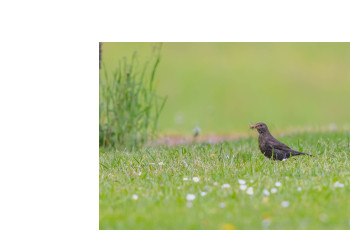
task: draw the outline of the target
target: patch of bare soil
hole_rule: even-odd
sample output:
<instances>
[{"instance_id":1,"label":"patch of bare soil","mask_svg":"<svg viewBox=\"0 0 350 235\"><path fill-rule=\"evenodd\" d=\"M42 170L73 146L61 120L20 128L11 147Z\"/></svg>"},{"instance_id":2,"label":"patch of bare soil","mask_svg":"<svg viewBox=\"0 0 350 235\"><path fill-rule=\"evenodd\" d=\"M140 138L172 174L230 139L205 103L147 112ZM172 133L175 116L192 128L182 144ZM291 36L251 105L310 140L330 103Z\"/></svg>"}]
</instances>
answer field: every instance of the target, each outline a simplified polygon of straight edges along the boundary
<instances>
[{"instance_id":1,"label":"patch of bare soil","mask_svg":"<svg viewBox=\"0 0 350 235\"><path fill-rule=\"evenodd\" d=\"M186 136L188 137L180 136L163 136L165 137L159 139L152 144L153 145L160 145L173 146L187 144L185 145L196 143L207 143L211 144L218 143L226 141L231 141L249 137L249 135L247 134L238 134L234 135L211 135L192 137Z\"/></svg>"}]
</instances>

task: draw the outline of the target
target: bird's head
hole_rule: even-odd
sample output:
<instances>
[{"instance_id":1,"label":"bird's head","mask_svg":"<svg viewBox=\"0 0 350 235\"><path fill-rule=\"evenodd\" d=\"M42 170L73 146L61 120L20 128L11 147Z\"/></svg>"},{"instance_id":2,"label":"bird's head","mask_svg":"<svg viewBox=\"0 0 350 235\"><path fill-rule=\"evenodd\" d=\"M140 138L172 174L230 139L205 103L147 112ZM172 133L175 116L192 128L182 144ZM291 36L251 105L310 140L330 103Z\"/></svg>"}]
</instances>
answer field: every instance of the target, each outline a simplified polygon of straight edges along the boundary
<instances>
[{"instance_id":1,"label":"bird's head","mask_svg":"<svg viewBox=\"0 0 350 235\"><path fill-rule=\"evenodd\" d=\"M250 128L253 129L258 129L256 130L260 133L258 134L269 133L269 131L267 125L264 123L257 123L254 125L250 125Z\"/></svg>"}]
</instances>

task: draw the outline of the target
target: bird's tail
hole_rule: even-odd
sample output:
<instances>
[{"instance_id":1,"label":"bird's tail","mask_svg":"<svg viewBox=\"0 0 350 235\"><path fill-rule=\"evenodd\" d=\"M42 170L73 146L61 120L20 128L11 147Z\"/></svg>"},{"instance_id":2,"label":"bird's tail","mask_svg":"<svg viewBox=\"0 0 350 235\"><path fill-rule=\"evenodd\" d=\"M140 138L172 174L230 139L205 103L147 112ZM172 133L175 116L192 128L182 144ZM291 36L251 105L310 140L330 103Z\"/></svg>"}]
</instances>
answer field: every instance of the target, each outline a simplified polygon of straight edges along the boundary
<instances>
[{"instance_id":1,"label":"bird's tail","mask_svg":"<svg viewBox=\"0 0 350 235\"><path fill-rule=\"evenodd\" d=\"M293 155L308 155L306 156L316 157L312 155L307 153L295 151L295 154Z\"/></svg>"}]
</instances>

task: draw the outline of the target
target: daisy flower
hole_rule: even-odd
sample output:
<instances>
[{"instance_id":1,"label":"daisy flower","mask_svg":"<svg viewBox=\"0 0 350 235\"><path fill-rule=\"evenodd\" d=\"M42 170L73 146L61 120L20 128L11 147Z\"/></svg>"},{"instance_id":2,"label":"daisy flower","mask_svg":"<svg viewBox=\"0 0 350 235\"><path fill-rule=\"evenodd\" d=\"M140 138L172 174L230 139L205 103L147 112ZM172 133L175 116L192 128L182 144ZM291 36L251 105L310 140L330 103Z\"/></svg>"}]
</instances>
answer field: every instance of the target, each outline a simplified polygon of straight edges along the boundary
<instances>
[{"instance_id":1,"label":"daisy flower","mask_svg":"<svg viewBox=\"0 0 350 235\"><path fill-rule=\"evenodd\" d=\"M339 188L337 187L342 188L344 187L344 184L342 184L338 181L337 180L334 184L334 187Z\"/></svg>"},{"instance_id":2,"label":"daisy flower","mask_svg":"<svg viewBox=\"0 0 350 235\"><path fill-rule=\"evenodd\" d=\"M282 201L281 206L285 208L289 206L291 204L287 201Z\"/></svg>"},{"instance_id":3,"label":"daisy flower","mask_svg":"<svg viewBox=\"0 0 350 235\"><path fill-rule=\"evenodd\" d=\"M200 192L200 195L203 197L208 193L206 192Z\"/></svg>"},{"instance_id":4,"label":"daisy flower","mask_svg":"<svg viewBox=\"0 0 350 235\"><path fill-rule=\"evenodd\" d=\"M276 188L272 188L271 191L271 193L276 193L277 191L277 189Z\"/></svg>"},{"instance_id":5,"label":"daisy flower","mask_svg":"<svg viewBox=\"0 0 350 235\"><path fill-rule=\"evenodd\" d=\"M253 193L253 188L251 187L249 187L246 192L247 194L252 195L253 195L254 191Z\"/></svg>"},{"instance_id":6,"label":"daisy flower","mask_svg":"<svg viewBox=\"0 0 350 235\"><path fill-rule=\"evenodd\" d=\"M302 189L303 188L299 187L298 186L297 191L301 191Z\"/></svg>"},{"instance_id":7,"label":"daisy flower","mask_svg":"<svg viewBox=\"0 0 350 235\"><path fill-rule=\"evenodd\" d=\"M241 186L240 184L240 189L244 191L245 190L247 189L247 186L242 184Z\"/></svg>"},{"instance_id":8,"label":"daisy flower","mask_svg":"<svg viewBox=\"0 0 350 235\"><path fill-rule=\"evenodd\" d=\"M165 164L162 162L157 163L161 166Z\"/></svg>"},{"instance_id":9,"label":"daisy flower","mask_svg":"<svg viewBox=\"0 0 350 235\"><path fill-rule=\"evenodd\" d=\"M197 177L193 177L193 181L195 182L199 182L199 178Z\"/></svg>"},{"instance_id":10,"label":"daisy flower","mask_svg":"<svg viewBox=\"0 0 350 235\"><path fill-rule=\"evenodd\" d=\"M190 201L191 201L195 199L195 195L193 194L188 194L186 197L187 200Z\"/></svg>"},{"instance_id":11,"label":"daisy flower","mask_svg":"<svg viewBox=\"0 0 350 235\"><path fill-rule=\"evenodd\" d=\"M264 195L269 196L270 194L270 192L268 190L264 189L263 192Z\"/></svg>"},{"instance_id":12,"label":"daisy flower","mask_svg":"<svg viewBox=\"0 0 350 235\"><path fill-rule=\"evenodd\" d=\"M143 172L139 172L138 175L140 176L142 173Z\"/></svg>"},{"instance_id":13,"label":"daisy flower","mask_svg":"<svg viewBox=\"0 0 350 235\"><path fill-rule=\"evenodd\" d=\"M280 182L276 182L275 185L276 187L280 187L282 184Z\"/></svg>"},{"instance_id":14,"label":"daisy flower","mask_svg":"<svg viewBox=\"0 0 350 235\"><path fill-rule=\"evenodd\" d=\"M135 194L132 195L132 200L137 200L138 198L139 197Z\"/></svg>"},{"instance_id":15,"label":"daisy flower","mask_svg":"<svg viewBox=\"0 0 350 235\"><path fill-rule=\"evenodd\" d=\"M243 185L244 183L245 185L246 181L241 179L238 179L239 184Z\"/></svg>"},{"instance_id":16,"label":"daisy flower","mask_svg":"<svg viewBox=\"0 0 350 235\"><path fill-rule=\"evenodd\" d=\"M230 185L228 184L224 184L223 183L222 188L230 188Z\"/></svg>"}]
</instances>

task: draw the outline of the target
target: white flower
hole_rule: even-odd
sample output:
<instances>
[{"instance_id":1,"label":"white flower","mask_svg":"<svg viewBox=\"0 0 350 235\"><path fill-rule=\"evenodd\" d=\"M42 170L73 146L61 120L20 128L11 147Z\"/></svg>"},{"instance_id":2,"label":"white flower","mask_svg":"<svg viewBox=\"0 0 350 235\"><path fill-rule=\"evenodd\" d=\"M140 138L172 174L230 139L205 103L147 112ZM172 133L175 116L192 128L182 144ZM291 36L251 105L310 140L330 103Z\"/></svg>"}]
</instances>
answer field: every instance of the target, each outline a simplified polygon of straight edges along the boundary
<instances>
[{"instance_id":1,"label":"white flower","mask_svg":"<svg viewBox=\"0 0 350 235\"><path fill-rule=\"evenodd\" d=\"M238 179L239 184L243 185L244 183L245 185L246 181L241 179Z\"/></svg>"},{"instance_id":2,"label":"white flower","mask_svg":"<svg viewBox=\"0 0 350 235\"><path fill-rule=\"evenodd\" d=\"M208 193L206 192L200 192L200 195L203 197Z\"/></svg>"},{"instance_id":3,"label":"white flower","mask_svg":"<svg viewBox=\"0 0 350 235\"><path fill-rule=\"evenodd\" d=\"M215 186L219 184L216 182L213 183L214 187Z\"/></svg>"},{"instance_id":4,"label":"white flower","mask_svg":"<svg viewBox=\"0 0 350 235\"><path fill-rule=\"evenodd\" d=\"M165 164L162 162L157 163L161 166Z\"/></svg>"},{"instance_id":5,"label":"white flower","mask_svg":"<svg viewBox=\"0 0 350 235\"><path fill-rule=\"evenodd\" d=\"M187 181L188 179L189 178L185 177L184 176L183 181Z\"/></svg>"},{"instance_id":6,"label":"white flower","mask_svg":"<svg viewBox=\"0 0 350 235\"><path fill-rule=\"evenodd\" d=\"M240 189L244 191L245 190L247 189L247 186L245 185L240 185Z\"/></svg>"},{"instance_id":7,"label":"white flower","mask_svg":"<svg viewBox=\"0 0 350 235\"><path fill-rule=\"evenodd\" d=\"M186 205L189 209L190 208L193 206L192 202L187 202Z\"/></svg>"},{"instance_id":8,"label":"white flower","mask_svg":"<svg viewBox=\"0 0 350 235\"><path fill-rule=\"evenodd\" d=\"M266 218L268 219L264 219L262 222L263 227L268 227L271 223L270 219Z\"/></svg>"},{"instance_id":9,"label":"white flower","mask_svg":"<svg viewBox=\"0 0 350 235\"><path fill-rule=\"evenodd\" d=\"M140 176L142 173L143 172L139 172L138 175Z\"/></svg>"},{"instance_id":10,"label":"white flower","mask_svg":"<svg viewBox=\"0 0 350 235\"><path fill-rule=\"evenodd\" d=\"M298 186L297 191L301 191L302 189L303 188L299 187Z\"/></svg>"},{"instance_id":11,"label":"white flower","mask_svg":"<svg viewBox=\"0 0 350 235\"><path fill-rule=\"evenodd\" d=\"M271 191L271 193L276 193L277 191L277 189L276 188L272 188Z\"/></svg>"},{"instance_id":12,"label":"white flower","mask_svg":"<svg viewBox=\"0 0 350 235\"><path fill-rule=\"evenodd\" d=\"M186 197L187 200L191 201L195 199L195 195L193 194L188 194Z\"/></svg>"},{"instance_id":13,"label":"white flower","mask_svg":"<svg viewBox=\"0 0 350 235\"><path fill-rule=\"evenodd\" d=\"M268 190L264 189L263 191L264 195L269 196L270 194L270 192Z\"/></svg>"},{"instance_id":14,"label":"white flower","mask_svg":"<svg viewBox=\"0 0 350 235\"><path fill-rule=\"evenodd\" d=\"M132 200L137 200L138 198L139 197L135 194L132 195Z\"/></svg>"},{"instance_id":15,"label":"white flower","mask_svg":"<svg viewBox=\"0 0 350 235\"><path fill-rule=\"evenodd\" d=\"M223 183L222 188L230 188L230 185L228 184L224 184Z\"/></svg>"},{"instance_id":16,"label":"white flower","mask_svg":"<svg viewBox=\"0 0 350 235\"><path fill-rule=\"evenodd\" d=\"M275 185L276 187L280 187L282 184L280 182L276 182Z\"/></svg>"},{"instance_id":17,"label":"white flower","mask_svg":"<svg viewBox=\"0 0 350 235\"><path fill-rule=\"evenodd\" d=\"M247 194L252 195L253 195L254 191L253 193L253 188L251 187L249 187L246 192Z\"/></svg>"},{"instance_id":18,"label":"white flower","mask_svg":"<svg viewBox=\"0 0 350 235\"><path fill-rule=\"evenodd\" d=\"M344 184L342 184L338 181L334 183L334 187L338 188L337 187L343 188L344 186Z\"/></svg>"},{"instance_id":19,"label":"white flower","mask_svg":"<svg viewBox=\"0 0 350 235\"><path fill-rule=\"evenodd\" d=\"M281 206L285 208L289 206L291 204L287 201L282 201Z\"/></svg>"},{"instance_id":20,"label":"white flower","mask_svg":"<svg viewBox=\"0 0 350 235\"><path fill-rule=\"evenodd\" d=\"M250 183L253 183L255 181L251 180L250 179Z\"/></svg>"},{"instance_id":21,"label":"white flower","mask_svg":"<svg viewBox=\"0 0 350 235\"><path fill-rule=\"evenodd\" d=\"M219 207L222 208L223 208L227 205L223 202L221 202L220 204L219 202Z\"/></svg>"},{"instance_id":22,"label":"white flower","mask_svg":"<svg viewBox=\"0 0 350 235\"><path fill-rule=\"evenodd\" d=\"M195 182L199 182L199 178L197 177L193 177L193 181Z\"/></svg>"}]
</instances>

